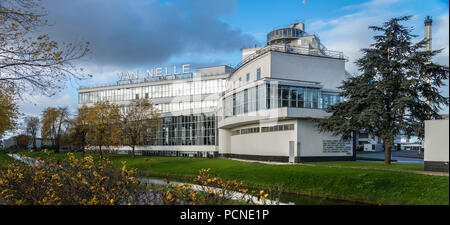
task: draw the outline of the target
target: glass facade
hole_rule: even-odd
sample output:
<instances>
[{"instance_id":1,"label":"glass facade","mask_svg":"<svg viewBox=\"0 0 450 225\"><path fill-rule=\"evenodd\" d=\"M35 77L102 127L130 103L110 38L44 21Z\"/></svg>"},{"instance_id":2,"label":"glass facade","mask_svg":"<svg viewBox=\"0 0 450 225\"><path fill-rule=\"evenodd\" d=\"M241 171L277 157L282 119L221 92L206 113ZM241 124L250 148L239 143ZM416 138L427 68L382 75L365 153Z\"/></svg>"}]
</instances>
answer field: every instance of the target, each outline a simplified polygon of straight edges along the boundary
<instances>
[{"instance_id":1,"label":"glass facade","mask_svg":"<svg viewBox=\"0 0 450 225\"><path fill-rule=\"evenodd\" d=\"M150 137L146 139L146 145L156 145L160 146L171 145L216 145L217 136L217 122L215 113L209 113L207 114L187 115L166 117L162 118L162 125L157 133L156 137Z\"/></svg>"},{"instance_id":2,"label":"glass facade","mask_svg":"<svg viewBox=\"0 0 450 225\"><path fill-rule=\"evenodd\" d=\"M303 36L304 34L305 33L301 30L296 28L280 28L282 29L278 29L271 32L267 35L267 41L268 43L275 40L285 38L298 38Z\"/></svg>"},{"instance_id":3,"label":"glass facade","mask_svg":"<svg viewBox=\"0 0 450 225\"><path fill-rule=\"evenodd\" d=\"M225 91L227 79L221 78L208 80L194 81L179 83L151 84L134 87L124 88L124 86L118 86L114 89L111 88L79 93L78 104L90 104L102 101L109 101L115 103L124 102L139 98L154 99L160 99L154 106L163 114L162 123L155 136L147 137L145 145L162 146L217 145L218 136L217 121L217 111L218 101L217 97L203 99L195 97L207 94L219 94ZM276 83L264 83L264 84L240 91L225 98L220 113L227 117L268 109L284 107L311 108L315 109L324 108L342 101L342 97L338 96L334 93L324 93L318 88L284 85ZM272 127L250 128L232 131L232 135L238 135L286 130L293 130L293 125L279 125ZM176 116L163 113L167 113L192 109L209 109L198 114L191 114ZM175 98L182 96L191 96L190 101L181 101ZM127 104L119 104L121 112L125 113L128 109ZM256 72L256 80L261 79L261 70L259 67ZM246 74L246 82L250 81L250 74ZM178 154L175 150L174 154Z\"/></svg>"},{"instance_id":4,"label":"glass facade","mask_svg":"<svg viewBox=\"0 0 450 225\"><path fill-rule=\"evenodd\" d=\"M225 91L226 87L226 79L215 79L213 80L207 80L187 82L155 85L141 86L137 87L121 88L118 85L116 89L110 89L79 93L78 98L78 104L84 104L101 102L106 101L114 102L127 101L138 98L147 98L151 99L153 98L176 97L193 95L210 94L219 93Z\"/></svg>"},{"instance_id":5,"label":"glass facade","mask_svg":"<svg viewBox=\"0 0 450 225\"><path fill-rule=\"evenodd\" d=\"M321 98L321 103L320 101L321 108L325 109L334 104L339 103L343 101L343 97L341 96L329 94L322 93Z\"/></svg>"},{"instance_id":6,"label":"glass facade","mask_svg":"<svg viewBox=\"0 0 450 225\"><path fill-rule=\"evenodd\" d=\"M154 104L154 107L161 113L165 113L179 111L183 110L198 109L202 109L211 108L217 107L217 100L205 100L201 101L175 101L168 103ZM121 113L123 113L127 112L128 108L126 105L121 105L120 108Z\"/></svg>"},{"instance_id":7,"label":"glass facade","mask_svg":"<svg viewBox=\"0 0 450 225\"><path fill-rule=\"evenodd\" d=\"M226 85L226 79L216 79L176 83L162 84L125 88L119 86L115 89L98 90L87 92L79 93L78 104L86 104L104 101L109 101L115 103L143 98L150 99L164 98L169 97L168 101L163 101L153 105L162 113L166 113L184 110L197 109L205 109L217 107L217 96L213 98L209 98L201 100L200 96L206 94L217 94L225 91ZM167 146L184 145L216 145L217 136L217 129L216 110L213 109L199 114L190 115L174 116L162 115L162 124L154 137L146 137L145 141L145 145ZM130 108L125 104L120 104L120 113L124 113ZM184 101L175 99L183 96L191 96L190 101Z\"/></svg>"},{"instance_id":8,"label":"glass facade","mask_svg":"<svg viewBox=\"0 0 450 225\"><path fill-rule=\"evenodd\" d=\"M320 88L315 88L295 86L271 84L264 84L250 88L249 88L229 96L224 99L224 105L223 112L225 117L228 117L260 110L284 107L304 108L321 109L325 109L330 105L338 103L342 101L342 97L335 94L321 94Z\"/></svg>"}]
</instances>

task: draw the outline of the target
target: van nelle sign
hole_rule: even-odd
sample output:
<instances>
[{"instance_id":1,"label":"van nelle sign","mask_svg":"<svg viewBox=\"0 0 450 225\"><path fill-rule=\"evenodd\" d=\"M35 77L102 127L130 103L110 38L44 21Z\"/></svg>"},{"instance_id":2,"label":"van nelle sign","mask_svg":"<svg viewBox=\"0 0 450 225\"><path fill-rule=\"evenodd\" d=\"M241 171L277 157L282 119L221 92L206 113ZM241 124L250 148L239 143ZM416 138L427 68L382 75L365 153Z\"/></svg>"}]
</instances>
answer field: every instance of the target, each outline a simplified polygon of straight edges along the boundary
<instances>
[{"instance_id":1,"label":"van nelle sign","mask_svg":"<svg viewBox=\"0 0 450 225\"><path fill-rule=\"evenodd\" d=\"M157 78L173 76L175 79L177 75L191 74L190 68L190 64L182 64L181 68L176 66L176 65L173 66L173 70L170 70L168 66L159 67L155 67L151 69L147 69L144 77L144 80L150 80L153 78ZM138 80L140 79L139 75L139 71L135 71L137 72L123 72L118 74L118 78L117 82L126 81L133 81Z\"/></svg>"}]
</instances>

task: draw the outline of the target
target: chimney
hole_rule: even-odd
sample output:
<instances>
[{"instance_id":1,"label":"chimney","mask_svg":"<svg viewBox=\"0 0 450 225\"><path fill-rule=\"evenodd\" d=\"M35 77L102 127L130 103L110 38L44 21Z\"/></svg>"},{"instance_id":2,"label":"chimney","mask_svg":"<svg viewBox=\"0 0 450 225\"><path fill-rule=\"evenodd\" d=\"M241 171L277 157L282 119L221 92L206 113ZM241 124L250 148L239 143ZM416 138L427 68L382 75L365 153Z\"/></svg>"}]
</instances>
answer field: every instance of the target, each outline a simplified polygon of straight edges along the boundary
<instances>
[{"instance_id":1,"label":"chimney","mask_svg":"<svg viewBox=\"0 0 450 225\"><path fill-rule=\"evenodd\" d=\"M425 46L425 51L431 51L432 49L432 18L431 20L430 16L427 16L424 22L425 26L424 39L429 41Z\"/></svg>"},{"instance_id":2,"label":"chimney","mask_svg":"<svg viewBox=\"0 0 450 225\"><path fill-rule=\"evenodd\" d=\"M424 36L424 40L429 40L427 44L425 45L424 50L427 51L431 51L432 49L432 20L430 16L427 16L424 22L425 26ZM427 103L430 106L432 106L432 103L426 99L427 98L422 97L423 101ZM425 82L430 83L430 80L427 78L425 78ZM424 142L424 140L422 143L423 146Z\"/></svg>"}]
</instances>

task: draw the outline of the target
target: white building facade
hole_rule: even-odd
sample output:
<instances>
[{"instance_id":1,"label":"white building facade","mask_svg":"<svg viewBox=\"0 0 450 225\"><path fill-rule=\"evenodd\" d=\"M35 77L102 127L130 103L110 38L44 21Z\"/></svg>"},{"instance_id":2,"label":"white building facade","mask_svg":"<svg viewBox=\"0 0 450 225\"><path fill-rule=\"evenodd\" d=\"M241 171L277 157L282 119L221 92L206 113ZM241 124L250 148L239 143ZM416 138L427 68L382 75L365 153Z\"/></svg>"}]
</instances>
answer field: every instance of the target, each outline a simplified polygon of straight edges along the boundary
<instances>
[{"instance_id":1,"label":"white building facade","mask_svg":"<svg viewBox=\"0 0 450 225\"><path fill-rule=\"evenodd\" d=\"M318 131L314 119L324 118L330 115L324 111L328 106L343 101L337 88L348 75L345 69L345 58L342 53L327 50L316 36L306 34L303 22L275 30L267 34L267 46L255 48L242 49L242 62L235 67L221 66L197 68L195 73L187 74L181 73L177 77L176 68L170 75L166 66L165 71L170 76L156 76L156 79L101 87L79 88L79 105L90 105L99 101L108 101L118 104L125 109L131 99L148 98L162 112L163 124L155 139L149 139L148 144L137 148L141 154L150 155L208 157L228 157L271 161L296 162L338 160L355 160L355 154L353 140L343 140L339 137ZM163 67L159 73L164 74ZM127 151L125 146L120 150Z\"/></svg>"}]
</instances>

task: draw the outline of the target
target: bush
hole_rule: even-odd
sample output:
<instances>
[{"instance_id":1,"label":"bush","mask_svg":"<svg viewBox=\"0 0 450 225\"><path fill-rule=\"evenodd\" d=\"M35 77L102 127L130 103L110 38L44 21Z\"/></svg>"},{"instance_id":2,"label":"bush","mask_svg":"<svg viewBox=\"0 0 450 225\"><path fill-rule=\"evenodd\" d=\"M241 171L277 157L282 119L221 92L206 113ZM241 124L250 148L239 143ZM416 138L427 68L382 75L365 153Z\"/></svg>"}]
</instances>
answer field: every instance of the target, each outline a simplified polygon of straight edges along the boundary
<instances>
[{"instance_id":1,"label":"bush","mask_svg":"<svg viewBox=\"0 0 450 225\"><path fill-rule=\"evenodd\" d=\"M198 176L193 180L202 186L197 186L198 191L192 190L192 185L188 184L178 185L171 184L169 188L165 189L164 188L155 190L161 194L160 200L165 204L172 205L184 204L197 205L217 205L240 204L244 202L248 204L258 204L248 192L250 192L242 187L243 183L234 180L226 181L220 178L213 176L209 173L211 169L201 169ZM270 195L262 190L257 193L253 191L258 200L262 200L262 204L267 204L266 198ZM237 192L244 193L239 198L236 194ZM234 201L229 199L236 197Z\"/></svg>"},{"instance_id":2,"label":"bush","mask_svg":"<svg viewBox=\"0 0 450 225\"><path fill-rule=\"evenodd\" d=\"M6 204L70 205L89 205L136 204L139 200L139 196L144 192L135 177L136 170L127 170L124 164L120 170L112 167L111 162L105 159L94 162L93 156L89 156L82 158L75 158L73 153L68 153L69 160L63 163L55 162L44 162L34 166L30 166L22 167L11 163L6 170L0 171L0 199Z\"/></svg>"},{"instance_id":3,"label":"bush","mask_svg":"<svg viewBox=\"0 0 450 225\"><path fill-rule=\"evenodd\" d=\"M197 205L216 205L241 204L245 201L249 204L257 204L248 193L248 189L242 189L242 182L232 181L225 181L210 174L208 169L201 169L194 181L202 186L193 190L191 184L173 185L166 187L154 187L148 191L145 185L141 185L136 177L137 169L126 169L126 162L122 161L121 168L113 167L111 161L107 158L94 160L93 156L76 158L74 153L67 153L68 158L51 160L28 166L24 164L10 163L7 168L0 171L0 203L14 205L18 204L35 205L115 205L134 204ZM265 204L265 198L269 195L261 191L255 195ZM237 192L245 193L240 199L230 200ZM45 149L41 152L50 156L52 152ZM35 160L41 160L37 156Z\"/></svg>"}]
</instances>

